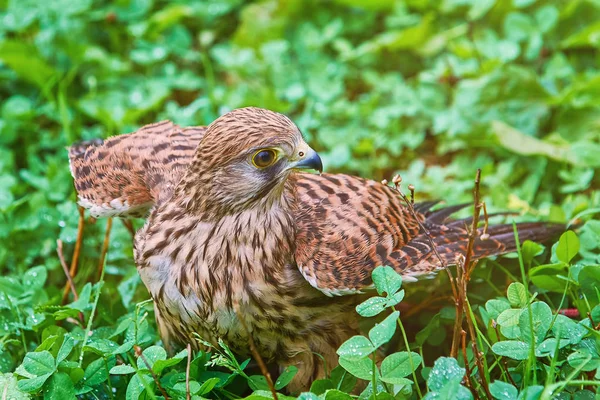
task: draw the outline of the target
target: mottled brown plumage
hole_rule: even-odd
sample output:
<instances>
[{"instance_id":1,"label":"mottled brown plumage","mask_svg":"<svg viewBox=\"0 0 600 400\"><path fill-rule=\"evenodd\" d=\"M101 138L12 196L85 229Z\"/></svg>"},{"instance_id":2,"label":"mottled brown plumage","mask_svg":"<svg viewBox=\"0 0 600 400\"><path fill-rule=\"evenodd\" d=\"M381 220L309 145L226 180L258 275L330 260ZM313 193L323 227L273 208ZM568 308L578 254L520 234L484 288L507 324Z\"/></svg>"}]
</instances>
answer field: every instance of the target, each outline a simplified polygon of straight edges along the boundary
<instances>
[{"instance_id":1,"label":"mottled brown plumage","mask_svg":"<svg viewBox=\"0 0 600 400\"><path fill-rule=\"evenodd\" d=\"M158 325L164 342L197 345L194 333L215 344L220 337L239 354L248 355L248 334L239 323L236 311L242 315L261 355L270 362L300 367L290 390L306 389L312 380L324 374L321 354L330 368L337 364L336 348L359 329L354 308L372 284L370 274L377 265L391 265L408 280L437 271L442 266L425 234L420 230L419 222L429 230L433 241L446 264L452 264L466 246L468 221L447 219L459 206L430 211L435 202L418 204L416 219L393 190L380 183L346 175L320 175L301 173L296 169L319 166L319 158L303 139L297 127L284 115L252 107L229 112L205 128L181 129L168 121L151 125L129 135L118 136L85 148L77 145L70 150L71 165L80 203L98 215L136 215L151 209L146 225L136 234L135 258L141 277L154 299ZM511 225L490 226L488 239L475 241L474 259L510 252L516 248ZM545 240L562 227L539 223L519 224L520 239ZM259 152L263 158L276 157L271 165L259 168L255 161Z\"/></svg>"}]
</instances>

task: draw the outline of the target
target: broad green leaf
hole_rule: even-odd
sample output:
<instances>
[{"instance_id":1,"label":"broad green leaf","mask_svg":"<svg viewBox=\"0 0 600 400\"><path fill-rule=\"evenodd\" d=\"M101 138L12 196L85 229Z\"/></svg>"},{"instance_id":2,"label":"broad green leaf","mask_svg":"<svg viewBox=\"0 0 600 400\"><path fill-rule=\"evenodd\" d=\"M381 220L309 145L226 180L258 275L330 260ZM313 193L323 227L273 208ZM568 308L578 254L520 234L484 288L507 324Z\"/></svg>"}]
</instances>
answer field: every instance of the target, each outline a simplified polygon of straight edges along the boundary
<instances>
[{"instance_id":1,"label":"broad green leaf","mask_svg":"<svg viewBox=\"0 0 600 400\"><path fill-rule=\"evenodd\" d=\"M324 393L328 390L330 389L334 389L335 387L331 380L329 379L320 379L313 381L310 388L310 392L311 392L317 395L320 395Z\"/></svg>"},{"instance_id":2,"label":"broad green leaf","mask_svg":"<svg viewBox=\"0 0 600 400\"><path fill-rule=\"evenodd\" d=\"M53 373L47 373L42 375L41 375L28 379L18 381L17 385L19 389L24 392L30 392L28 393L36 392L40 390L44 384Z\"/></svg>"},{"instance_id":3,"label":"broad green leaf","mask_svg":"<svg viewBox=\"0 0 600 400\"><path fill-rule=\"evenodd\" d=\"M567 280L558 276L561 275L564 277L568 275L568 271L563 263L558 264L548 264L535 267L530 269L529 274L532 283L541 289L560 293L564 292L565 287L567 284Z\"/></svg>"},{"instance_id":4,"label":"broad green leaf","mask_svg":"<svg viewBox=\"0 0 600 400\"><path fill-rule=\"evenodd\" d=\"M498 324L503 327L508 327L517 326L519 323L519 319L523 311L522 309L507 309L499 314L497 321Z\"/></svg>"},{"instance_id":5,"label":"broad green leaf","mask_svg":"<svg viewBox=\"0 0 600 400\"><path fill-rule=\"evenodd\" d=\"M397 352L399 353L394 353L386 357L381 364L381 380L388 383L395 384L405 384L398 379L403 378L409 375L418 368L421 362L421 358L419 354L412 352L411 353L405 352Z\"/></svg>"},{"instance_id":6,"label":"broad green leaf","mask_svg":"<svg viewBox=\"0 0 600 400\"><path fill-rule=\"evenodd\" d=\"M545 337L551 325L553 317L551 309L546 303L538 301L530 305L530 307L524 309L519 318L519 326L522 339L529 344L532 337L534 337L536 345L537 344L541 343ZM533 323L533 327L531 326L531 322ZM531 313L531 320L530 317L530 311Z\"/></svg>"},{"instance_id":7,"label":"broad green leaf","mask_svg":"<svg viewBox=\"0 0 600 400\"><path fill-rule=\"evenodd\" d=\"M395 311L392 313L381 322L376 324L369 332L369 338L373 346L377 348L390 341L395 333L397 324L397 320L400 314L400 311Z\"/></svg>"},{"instance_id":8,"label":"broad green leaf","mask_svg":"<svg viewBox=\"0 0 600 400\"><path fill-rule=\"evenodd\" d=\"M555 338L550 338L545 340L537 346L535 351L536 357L548 357L546 356L554 357L555 352L557 349L561 349L569 345L570 341L566 339L560 339L560 343L556 343L559 341Z\"/></svg>"},{"instance_id":9,"label":"broad green leaf","mask_svg":"<svg viewBox=\"0 0 600 400\"><path fill-rule=\"evenodd\" d=\"M527 303L527 290L523 284L519 282L514 282L509 285L507 292L507 297L512 307L524 307Z\"/></svg>"},{"instance_id":10,"label":"broad green leaf","mask_svg":"<svg viewBox=\"0 0 600 400\"><path fill-rule=\"evenodd\" d=\"M146 374L141 373L137 373L133 375L127 387L125 395L126 400L138 400L147 387L153 389L154 385L154 382L152 377Z\"/></svg>"},{"instance_id":11,"label":"broad green leaf","mask_svg":"<svg viewBox=\"0 0 600 400\"><path fill-rule=\"evenodd\" d=\"M497 380L490 384L489 388L490 392L495 399L500 400L516 400L518 396L518 389L512 385L508 383Z\"/></svg>"},{"instance_id":12,"label":"broad green leaf","mask_svg":"<svg viewBox=\"0 0 600 400\"><path fill-rule=\"evenodd\" d=\"M348 372L341 366L338 366L331 371L329 380L333 383L334 387L338 389L348 393L352 391L356 385L357 381L356 377Z\"/></svg>"},{"instance_id":13,"label":"broad green leaf","mask_svg":"<svg viewBox=\"0 0 600 400\"><path fill-rule=\"evenodd\" d=\"M324 396L324 400L351 400L354 398L348 394L336 389L330 389L325 392Z\"/></svg>"},{"instance_id":14,"label":"broad green leaf","mask_svg":"<svg viewBox=\"0 0 600 400\"><path fill-rule=\"evenodd\" d=\"M47 389L44 398L51 400L63 400L76 399L75 394L75 389L73 383L70 378L66 373L62 372L57 372L48 380Z\"/></svg>"},{"instance_id":15,"label":"broad green leaf","mask_svg":"<svg viewBox=\"0 0 600 400\"><path fill-rule=\"evenodd\" d=\"M90 363L85 369L84 376L85 384L89 386L94 386L106 381L109 377L109 372L115 363L114 357L110 360L106 360L102 358L98 358Z\"/></svg>"},{"instance_id":16,"label":"broad green leaf","mask_svg":"<svg viewBox=\"0 0 600 400\"><path fill-rule=\"evenodd\" d=\"M258 390L262 390L266 391L270 390L269 386L265 377L266 376L260 375L253 375L248 377L248 383L251 389L255 391Z\"/></svg>"},{"instance_id":17,"label":"broad green leaf","mask_svg":"<svg viewBox=\"0 0 600 400\"><path fill-rule=\"evenodd\" d=\"M559 260L564 263L567 264L576 256L579 251L580 246L578 237L574 232L569 230L562 234L559 240L558 246L556 248L556 255Z\"/></svg>"},{"instance_id":18,"label":"broad green leaf","mask_svg":"<svg viewBox=\"0 0 600 400\"><path fill-rule=\"evenodd\" d=\"M23 41L13 40L5 40L0 43L0 59L26 81L33 83L39 87L44 88L50 84L54 78L58 76L57 71L43 59L38 53L35 47Z\"/></svg>"},{"instance_id":19,"label":"broad green leaf","mask_svg":"<svg viewBox=\"0 0 600 400\"><path fill-rule=\"evenodd\" d=\"M431 370L427 381L427 385L431 391L440 391L445 386L451 382L456 381L460 383L465 374L466 370L458 365L456 359L448 357L440 357L434 362L434 366Z\"/></svg>"},{"instance_id":20,"label":"broad green leaf","mask_svg":"<svg viewBox=\"0 0 600 400\"><path fill-rule=\"evenodd\" d=\"M522 245L521 250L522 257L524 262L529 265L533 260L535 256L541 254L544 248L543 246L530 240L526 240Z\"/></svg>"},{"instance_id":21,"label":"broad green leaf","mask_svg":"<svg viewBox=\"0 0 600 400\"><path fill-rule=\"evenodd\" d=\"M561 336L559 338L568 340L572 344L576 344L580 342L584 336L588 335L588 330L582 325L563 315L558 314L552 326L552 331L555 337Z\"/></svg>"},{"instance_id":22,"label":"broad green leaf","mask_svg":"<svg viewBox=\"0 0 600 400\"><path fill-rule=\"evenodd\" d=\"M598 292L598 288L600 288L600 265L587 265L582 268L577 277L579 284L584 295L585 295L591 306L594 306L600 303L600 300Z\"/></svg>"},{"instance_id":23,"label":"broad green leaf","mask_svg":"<svg viewBox=\"0 0 600 400\"><path fill-rule=\"evenodd\" d=\"M117 365L111 368L109 372L113 375L121 375L134 373L136 371L134 367L130 365L126 364L121 364L123 365Z\"/></svg>"},{"instance_id":24,"label":"broad green leaf","mask_svg":"<svg viewBox=\"0 0 600 400\"><path fill-rule=\"evenodd\" d=\"M205 381L199 388L195 393L199 395L199 396L203 396L211 392L217 385L220 381L220 378L214 377Z\"/></svg>"},{"instance_id":25,"label":"broad green leaf","mask_svg":"<svg viewBox=\"0 0 600 400\"><path fill-rule=\"evenodd\" d=\"M289 384L294 377L298 371L298 368L295 366L288 366L279 376L275 382L274 384L275 388L275 389L280 390L282 389Z\"/></svg>"},{"instance_id":26,"label":"broad green leaf","mask_svg":"<svg viewBox=\"0 0 600 400\"><path fill-rule=\"evenodd\" d=\"M490 318L497 320L499 315L504 311L510 309L510 304L506 300L502 299L503 300L497 299L494 299L486 301L485 308L488 313Z\"/></svg>"},{"instance_id":27,"label":"broad green leaf","mask_svg":"<svg viewBox=\"0 0 600 400\"><path fill-rule=\"evenodd\" d=\"M56 358L56 362L57 364L61 362L67 358L71 352L75 345L75 341L74 340L70 335L65 335L64 338L63 342L59 350Z\"/></svg>"},{"instance_id":28,"label":"broad green leaf","mask_svg":"<svg viewBox=\"0 0 600 400\"><path fill-rule=\"evenodd\" d=\"M371 317L377 315L383 311L386 307L387 300L388 299L376 296L368 299L357 306L356 310L358 314L364 317Z\"/></svg>"},{"instance_id":29,"label":"broad green leaf","mask_svg":"<svg viewBox=\"0 0 600 400\"><path fill-rule=\"evenodd\" d=\"M374 352L376 348L373 345L366 337L362 336L353 336L341 345L337 351L337 354L342 358L349 360L359 360L364 358Z\"/></svg>"},{"instance_id":30,"label":"broad green leaf","mask_svg":"<svg viewBox=\"0 0 600 400\"><path fill-rule=\"evenodd\" d=\"M385 294L389 297L394 295L400 288L402 284L402 279L400 275L392 268L388 266L379 266L373 270L372 277L377 292L381 295Z\"/></svg>"},{"instance_id":31,"label":"broad green leaf","mask_svg":"<svg viewBox=\"0 0 600 400\"><path fill-rule=\"evenodd\" d=\"M347 371L356 377L362 379L367 380L371 380L373 373L373 362L370 358L354 359L348 359L340 356L339 362L342 367Z\"/></svg>"},{"instance_id":32,"label":"broad green leaf","mask_svg":"<svg viewBox=\"0 0 600 400\"><path fill-rule=\"evenodd\" d=\"M492 345L492 351L497 354L503 356L511 358L517 360L524 360L528 358L530 352L529 348L529 344L521 341L509 340L507 341L501 341L496 343Z\"/></svg>"},{"instance_id":33,"label":"broad green leaf","mask_svg":"<svg viewBox=\"0 0 600 400\"><path fill-rule=\"evenodd\" d=\"M142 351L142 356L138 357L137 362L138 369L146 369L153 368L154 364L159 360L166 360L167 354L164 348L157 346L152 346ZM183 357L176 361L179 362Z\"/></svg>"},{"instance_id":34,"label":"broad green leaf","mask_svg":"<svg viewBox=\"0 0 600 400\"><path fill-rule=\"evenodd\" d=\"M55 359L49 351L44 350L40 352L30 352L26 354L22 364L24 369L28 372L34 375L38 376L50 373L51 374L56 370L56 366Z\"/></svg>"}]
</instances>

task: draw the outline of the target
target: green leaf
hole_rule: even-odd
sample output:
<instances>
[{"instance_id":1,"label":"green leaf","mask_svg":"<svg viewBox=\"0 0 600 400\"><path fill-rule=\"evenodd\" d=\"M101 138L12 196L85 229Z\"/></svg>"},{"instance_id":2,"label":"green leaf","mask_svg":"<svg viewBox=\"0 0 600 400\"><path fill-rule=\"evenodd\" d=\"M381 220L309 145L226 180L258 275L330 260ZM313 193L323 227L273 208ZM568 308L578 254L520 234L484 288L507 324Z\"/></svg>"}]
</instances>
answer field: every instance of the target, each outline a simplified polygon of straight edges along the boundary
<instances>
[{"instance_id":1,"label":"green leaf","mask_svg":"<svg viewBox=\"0 0 600 400\"><path fill-rule=\"evenodd\" d=\"M526 360L529 356L529 344L522 341L509 340L507 341L501 341L496 343L492 345L492 351L499 355L508 357L517 360Z\"/></svg>"},{"instance_id":2,"label":"green leaf","mask_svg":"<svg viewBox=\"0 0 600 400\"><path fill-rule=\"evenodd\" d=\"M594 306L600 303L600 299L598 293L598 288L600 288L600 265L587 265L582 268L578 275L577 279L581 287L583 293L592 306Z\"/></svg>"},{"instance_id":3,"label":"green leaf","mask_svg":"<svg viewBox=\"0 0 600 400\"><path fill-rule=\"evenodd\" d=\"M36 85L41 88L47 87L58 74L56 70L40 57L35 47L23 41L11 40L5 40L0 43L0 58L3 62L17 73L23 79Z\"/></svg>"},{"instance_id":4,"label":"green leaf","mask_svg":"<svg viewBox=\"0 0 600 400\"><path fill-rule=\"evenodd\" d=\"M56 370L56 366L55 359L49 351L44 350L40 352L31 352L27 353L22 364L24 369L28 372L34 375L38 376L50 373L51 374Z\"/></svg>"},{"instance_id":5,"label":"green leaf","mask_svg":"<svg viewBox=\"0 0 600 400\"><path fill-rule=\"evenodd\" d=\"M559 338L568 340L572 344L576 344L580 342L583 337L587 335L588 331L585 327L569 318L563 315L557 315L553 325L552 326L552 331L555 336Z\"/></svg>"},{"instance_id":6,"label":"green leaf","mask_svg":"<svg viewBox=\"0 0 600 400\"><path fill-rule=\"evenodd\" d=\"M74 347L75 343L74 339L69 335L65 335L67 336L64 336L63 342L57 354L56 361L57 365L58 364L67 358L71 352Z\"/></svg>"},{"instance_id":7,"label":"green leaf","mask_svg":"<svg viewBox=\"0 0 600 400\"><path fill-rule=\"evenodd\" d=\"M383 311L386 307L387 300L388 299L376 296L368 299L357 306L356 310L358 314L364 317L371 317L377 315Z\"/></svg>"},{"instance_id":8,"label":"green leaf","mask_svg":"<svg viewBox=\"0 0 600 400\"><path fill-rule=\"evenodd\" d=\"M159 358L153 363L152 368L153 372L158 375L162 373L164 369L179 364L183 359L187 358L187 349L184 350L174 356L165 360L161 359L160 360L161 354L156 354Z\"/></svg>"},{"instance_id":9,"label":"green leaf","mask_svg":"<svg viewBox=\"0 0 600 400\"><path fill-rule=\"evenodd\" d=\"M220 378L214 377L205 381L200 387L196 393L197 395L202 396L203 396L211 392L221 380Z\"/></svg>"},{"instance_id":10,"label":"green leaf","mask_svg":"<svg viewBox=\"0 0 600 400\"><path fill-rule=\"evenodd\" d=\"M37 266L39 267L34 267L26 271L23 277L23 285L28 289L32 290L41 289L46 281L47 277L47 269L43 266Z\"/></svg>"},{"instance_id":11,"label":"green leaf","mask_svg":"<svg viewBox=\"0 0 600 400\"><path fill-rule=\"evenodd\" d=\"M44 398L51 400L65 400L76 399L75 394L75 389L73 383L70 378L66 373L61 372L57 372L49 379L46 392Z\"/></svg>"},{"instance_id":12,"label":"green leaf","mask_svg":"<svg viewBox=\"0 0 600 400\"><path fill-rule=\"evenodd\" d=\"M348 372L341 366L337 366L331 371L329 380L333 383L333 387L348 393L352 391L356 385L357 381L356 377Z\"/></svg>"},{"instance_id":13,"label":"green leaf","mask_svg":"<svg viewBox=\"0 0 600 400\"><path fill-rule=\"evenodd\" d=\"M520 317L523 311L522 309L508 309L498 314L497 323L503 327L507 327L518 326Z\"/></svg>"},{"instance_id":14,"label":"green leaf","mask_svg":"<svg viewBox=\"0 0 600 400\"><path fill-rule=\"evenodd\" d=\"M509 285L507 292L507 297L512 307L524 307L527 303L527 290L523 284L519 282L514 282Z\"/></svg>"},{"instance_id":15,"label":"green leaf","mask_svg":"<svg viewBox=\"0 0 600 400\"><path fill-rule=\"evenodd\" d=\"M561 349L569 345L570 341L566 339L560 339L560 343L557 343L557 338L550 338L545 340L536 347L535 353L536 357L548 357L546 356L554 357L555 352L557 348Z\"/></svg>"},{"instance_id":16,"label":"green leaf","mask_svg":"<svg viewBox=\"0 0 600 400\"><path fill-rule=\"evenodd\" d=\"M440 357L434 362L434 366L431 370L427 381L427 385L431 391L440 391L447 385L457 381L460 384L465 374L466 370L458 365L456 359L448 357Z\"/></svg>"},{"instance_id":17,"label":"green leaf","mask_svg":"<svg viewBox=\"0 0 600 400\"><path fill-rule=\"evenodd\" d=\"M109 370L115 363L114 359L110 362L102 358L98 358L90 363L85 369L84 376L85 384L89 386L94 386L104 382L109 378Z\"/></svg>"},{"instance_id":18,"label":"green leaf","mask_svg":"<svg viewBox=\"0 0 600 400\"><path fill-rule=\"evenodd\" d=\"M399 311L395 311L392 313L381 322L376 324L369 332L369 338L373 346L377 348L391 340L396 330L397 322L399 315ZM345 358L348 358L347 354Z\"/></svg>"},{"instance_id":19,"label":"green leaf","mask_svg":"<svg viewBox=\"0 0 600 400\"><path fill-rule=\"evenodd\" d=\"M248 383L251 389L255 391L260 390L269 391L270 389L266 379L265 376L261 375L253 375L248 377Z\"/></svg>"},{"instance_id":20,"label":"green leaf","mask_svg":"<svg viewBox=\"0 0 600 400\"><path fill-rule=\"evenodd\" d=\"M387 383L396 384L404 384L404 382L399 379L404 378L413 372L413 367L416 371L421 362L421 358L419 354L412 352L411 353L405 352L397 352L386 357L381 364L381 380ZM411 364L411 358L412 360L412 367Z\"/></svg>"},{"instance_id":21,"label":"green leaf","mask_svg":"<svg viewBox=\"0 0 600 400\"><path fill-rule=\"evenodd\" d=\"M329 379L320 379L313 381L310 388L310 392L311 392L317 395L320 395L324 393L328 390L330 389L334 389L335 387L331 380Z\"/></svg>"},{"instance_id":22,"label":"green leaf","mask_svg":"<svg viewBox=\"0 0 600 400\"><path fill-rule=\"evenodd\" d=\"M567 264L578 254L580 246L579 240L577 236L574 232L569 230L562 234L559 240L558 246L556 248L556 255L559 260L564 263Z\"/></svg>"},{"instance_id":23,"label":"green leaf","mask_svg":"<svg viewBox=\"0 0 600 400\"><path fill-rule=\"evenodd\" d=\"M512 385L501 381L496 380L489 385L490 392L495 399L500 400L516 400L518 396L518 389Z\"/></svg>"},{"instance_id":24,"label":"green leaf","mask_svg":"<svg viewBox=\"0 0 600 400\"><path fill-rule=\"evenodd\" d=\"M565 264L561 263L559 264L551 264L543 265L530 269L529 274L532 283L541 289L561 293L563 293L568 281L558 275L567 276L568 274Z\"/></svg>"},{"instance_id":25,"label":"green leaf","mask_svg":"<svg viewBox=\"0 0 600 400\"><path fill-rule=\"evenodd\" d=\"M370 358L354 359L348 359L340 356L339 362L342 367L351 374L358 378L366 380L371 380L373 373L373 362Z\"/></svg>"},{"instance_id":26,"label":"green leaf","mask_svg":"<svg viewBox=\"0 0 600 400\"><path fill-rule=\"evenodd\" d=\"M166 350L159 346L152 346L142 351L142 356L138 357L137 362L138 369L146 369L153 368L154 364L159 360L166 360L167 356ZM180 361L183 357L178 360Z\"/></svg>"},{"instance_id":27,"label":"green leaf","mask_svg":"<svg viewBox=\"0 0 600 400\"><path fill-rule=\"evenodd\" d=\"M138 400L142 394L146 389L146 387L153 388L154 386L153 378L151 376L141 373L136 373L131 379L128 384L125 396L126 400Z\"/></svg>"},{"instance_id":28,"label":"green leaf","mask_svg":"<svg viewBox=\"0 0 600 400\"><path fill-rule=\"evenodd\" d=\"M354 398L348 394L336 389L330 389L325 392L324 396L324 400L351 400Z\"/></svg>"},{"instance_id":29,"label":"green leaf","mask_svg":"<svg viewBox=\"0 0 600 400\"><path fill-rule=\"evenodd\" d=\"M19 389L24 392L30 392L28 393L36 392L42 387L47 380L53 373L47 373L42 375L34 377L35 378L26 379L18 381L17 385Z\"/></svg>"},{"instance_id":30,"label":"green leaf","mask_svg":"<svg viewBox=\"0 0 600 400\"><path fill-rule=\"evenodd\" d=\"M530 240L526 240L522 245L521 250L522 257L524 262L528 265L532 262L535 257L543 252L544 248L545 247Z\"/></svg>"},{"instance_id":31,"label":"green leaf","mask_svg":"<svg viewBox=\"0 0 600 400\"><path fill-rule=\"evenodd\" d=\"M127 364L123 364L121 365L117 365L111 368L109 372L110 374L115 375L123 375L130 374L136 372L135 368L132 366Z\"/></svg>"},{"instance_id":32,"label":"green leaf","mask_svg":"<svg viewBox=\"0 0 600 400\"><path fill-rule=\"evenodd\" d=\"M288 366L279 376L274 384L276 390L280 390L282 389L289 384L298 371L298 368L295 366Z\"/></svg>"},{"instance_id":33,"label":"green leaf","mask_svg":"<svg viewBox=\"0 0 600 400\"><path fill-rule=\"evenodd\" d=\"M385 294L389 297L393 296L400 288L402 284L402 279L400 275L392 268L388 266L379 266L373 270L372 277L377 292L381 295Z\"/></svg>"},{"instance_id":34,"label":"green leaf","mask_svg":"<svg viewBox=\"0 0 600 400\"><path fill-rule=\"evenodd\" d=\"M393 307L399 303L404 299L405 292L404 290L400 290L400 291L389 297L387 299L386 307Z\"/></svg>"},{"instance_id":35,"label":"green leaf","mask_svg":"<svg viewBox=\"0 0 600 400\"><path fill-rule=\"evenodd\" d=\"M510 309L510 304L505 300L493 299L486 302L485 308L488 313L490 318L497 320L500 314L504 311Z\"/></svg>"},{"instance_id":36,"label":"green leaf","mask_svg":"<svg viewBox=\"0 0 600 400\"><path fill-rule=\"evenodd\" d=\"M530 305L530 307L524 309L519 318L519 326L522 338L525 342L530 343L532 336L534 337L536 345L537 344L541 343L545 337L551 325L553 317L551 309L546 303L538 301ZM533 331L530 321L530 314L533 325Z\"/></svg>"},{"instance_id":37,"label":"green leaf","mask_svg":"<svg viewBox=\"0 0 600 400\"><path fill-rule=\"evenodd\" d=\"M337 354L342 358L349 360L358 360L363 359L375 351L376 348L373 345L366 337L362 336L353 336L341 345L337 351Z\"/></svg>"}]
</instances>

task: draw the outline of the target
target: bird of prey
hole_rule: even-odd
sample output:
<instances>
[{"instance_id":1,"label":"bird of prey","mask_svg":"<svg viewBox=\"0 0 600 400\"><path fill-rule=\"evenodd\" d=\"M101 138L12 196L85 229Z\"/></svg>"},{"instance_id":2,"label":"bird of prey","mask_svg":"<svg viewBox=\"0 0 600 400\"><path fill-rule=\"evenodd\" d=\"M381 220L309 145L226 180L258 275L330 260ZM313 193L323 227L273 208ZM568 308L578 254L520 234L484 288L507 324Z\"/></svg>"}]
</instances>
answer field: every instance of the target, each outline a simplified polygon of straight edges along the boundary
<instances>
[{"instance_id":1,"label":"bird of prey","mask_svg":"<svg viewBox=\"0 0 600 400\"><path fill-rule=\"evenodd\" d=\"M296 365L299 370L288 389L292 392L308 389L312 381L337 364L336 348L359 330L355 308L372 286L371 271L379 265L390 265L407 280L436 272L445 264L451 265L466 247L468 239L467 221L448 219L459 207L447 207L432 212L435 202L416 204L412 214L394 190L382 183L342 174L315 174L302 171L309 169L322 171L322 161L290 119L276 112L251 107L233 110L206 127L181 128L168 121L151 124L131 134L75 145L68 152L79 203L95 216L147 216L147 221L135 236L134 257L139 272L154 301L157 324L166 347L189 344L198 348L197 335L216 345L221 338L235 353L249 356L249 334L263 359L281 366ZM487 239L479 237L475 240L473 260L514 251L516 247L512 224L489 226ZM544 223L518 224L520 240L543 241L554 235L563 227Z\"/></svg>"}]
</instances>

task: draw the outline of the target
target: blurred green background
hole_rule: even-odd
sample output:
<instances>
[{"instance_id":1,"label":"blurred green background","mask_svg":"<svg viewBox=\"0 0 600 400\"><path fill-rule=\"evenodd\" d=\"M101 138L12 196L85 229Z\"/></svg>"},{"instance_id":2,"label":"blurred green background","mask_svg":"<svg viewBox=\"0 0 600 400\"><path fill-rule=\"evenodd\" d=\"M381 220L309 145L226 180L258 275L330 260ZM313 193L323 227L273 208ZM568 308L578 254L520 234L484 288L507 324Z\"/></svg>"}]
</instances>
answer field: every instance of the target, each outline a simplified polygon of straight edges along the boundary
<instances>
[{"instance_id":1,"label":"blurred green background","mask_svg":"<svg viewBox=\"0 0 600 400\"><path fill-rule=\"evenodd\" d=\"M51 324L38 306L59 304L65 279L56 255L56 238L63 240L68 263L76 237L78 216L65 147L76 141L133 131L145 124L168 118L181 125L205 125L226 111L251 104L287 114L298 124L311 145L323 155L326 172L341 171L379 180L400 172L406 182L417 186L417 199L438 198L451 203L469 200L476 167L483 170L482 193L490 209L509 209L526 214L528 218L565 222L581 212L599 207L600 123L600 0L426 0L246 1L234 0L185 1L135 0L0 0L0 297L0 350L0 373L19 365L25 350L6 344L16 338L22 347L35 348L43 328ZM111 326L138 301L147 298L132 261L130 236L124 226L115 222L98 322ZM104 228L101 222L87 225L80 270L74 281L78 287L95 279ZM581 253L592 263L599 262L600 222L592 221L585 230ZM9 304L3 294L20 293L19 302Z\"/></svg>"}]
</instances>

